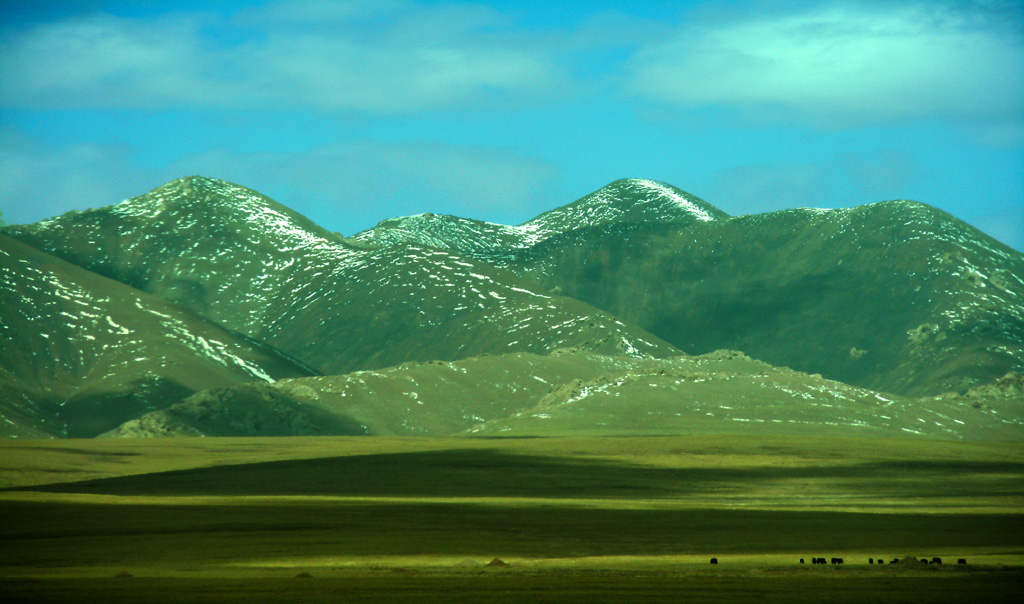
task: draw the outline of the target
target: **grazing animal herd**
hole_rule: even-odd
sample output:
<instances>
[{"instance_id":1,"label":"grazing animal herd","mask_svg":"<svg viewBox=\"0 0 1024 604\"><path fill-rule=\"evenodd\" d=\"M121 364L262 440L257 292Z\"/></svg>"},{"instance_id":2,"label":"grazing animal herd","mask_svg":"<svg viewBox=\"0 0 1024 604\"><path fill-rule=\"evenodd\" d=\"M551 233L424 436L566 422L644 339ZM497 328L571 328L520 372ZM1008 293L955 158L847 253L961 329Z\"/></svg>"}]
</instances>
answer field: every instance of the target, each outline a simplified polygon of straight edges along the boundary
<instances>
[{"instance_id":1,"label":"grazing animal herd","mask_svg":"<svg viewBox=\"0 0 1024 604\"><path fill-rule=\"evenodd\" d=\"M811 564L826 564L839 565L844 564L843 558L833 557L828 561L823 557L815 557L811 559ZM925 564L936 564L941 565L943 560L939 557L933 557L930 561L925 558L921 558L919 562ZM967 565L966 558L960 558L956 561L958 565ZM712 565L718 565L718 557L714 557L709 560ZM877 558L877 564L882 565L886 564L884 558ZM900 563L900 558L894 558L888 563L893 564ZM875 558L869 558L867 563L872 565L876 563ZM805 564L805 559L800 557L799 564Z\"/></svg>"}]
</instances>

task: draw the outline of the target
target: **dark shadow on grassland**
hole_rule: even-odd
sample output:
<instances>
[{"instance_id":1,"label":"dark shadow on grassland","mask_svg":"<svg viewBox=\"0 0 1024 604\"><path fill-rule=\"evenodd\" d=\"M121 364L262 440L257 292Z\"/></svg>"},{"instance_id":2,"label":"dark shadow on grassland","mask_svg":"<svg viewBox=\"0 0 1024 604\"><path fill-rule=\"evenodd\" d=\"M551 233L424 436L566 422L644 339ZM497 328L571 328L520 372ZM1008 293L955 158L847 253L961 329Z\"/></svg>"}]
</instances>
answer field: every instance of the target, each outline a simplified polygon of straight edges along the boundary
<instances>
[{"instance_id":1,"label":"dark shadow on grassland","mask_svg":"<svg viewBox=\"0 0 1024 604\"><path fill-rule=\"evenodd\" d=\"M167 563L205 564L294 558L416 555L550 557L795 552L801 557L847 551L864 551L873 556L953 555L966 548L985 548L989 551L1020 551L1024 514L868 514L828 512L700 509L629 509L568 506L486 505L463 503L429 503L373 504L300 499L283 502L259 503L239 501L237 505L98 504L54 501L0 501L0 568L118 564L159 565Z\"/></svg>"},{"instance_id":2,"label":"dark shadow on grassland","mask_svg":"<svg viewBox=\"0 0 1024 604\"><path fill-rule=\"evenodd\" d=\"M905 461L877 462L847 465L676 468L617 463L605 460L515 454L487 449L457 449L438 451L363 455L230 465L19 488L33 491L127 495L311 495L433 497L644 498L668 497L706 493L726 494L738 488L756 489L760 483L785 480L844 481L850 488L892 496L939 497L1003 497L1024 492L1024 462Z\"/></svg>"}]
</instances>

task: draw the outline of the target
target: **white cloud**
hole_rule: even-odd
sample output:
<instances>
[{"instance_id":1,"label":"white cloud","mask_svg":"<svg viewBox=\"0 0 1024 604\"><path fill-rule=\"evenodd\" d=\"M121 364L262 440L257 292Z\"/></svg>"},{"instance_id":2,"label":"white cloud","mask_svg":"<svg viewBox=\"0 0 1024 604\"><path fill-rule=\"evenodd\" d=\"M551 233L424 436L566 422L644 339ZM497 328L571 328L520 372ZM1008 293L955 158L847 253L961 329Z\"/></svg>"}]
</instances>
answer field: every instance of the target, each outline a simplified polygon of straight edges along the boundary
<instances>
[{"instance_id":1,"label":"white cloud","mask_svg":"<svg viewBox=\"0 0 1024 604\"><path fill-rule=\"evenodd\" d=\"M720 21L708 18L686 24L667 40L654 40L639 50L629 63L633 93L683 107L726 105L746 108L748 117L799 117L824 125L840 127L926 118L1005 121L1019 124L1024 114L1024 43L1018 23L976 5L962 4L955 10L941 2L880 4L847 1L821 4L797 11L748 14Z\"/></svg>"},{"instance_id":2,"label":"white cloud","mask_svg":"<svg viewBox=\"0 0 1024 604\"><path fill-rule=\"evenodd\" d=\"M385 16L414 8L413 4L407 0L305 0L301 2L289 1L270 2L241 11L234 20L239 23L262 27L273 26L293 26L302 28L319 27L334 27L345 24L355 19L364 19Z\"/></svg>"},{"instance_id":3,"label":"white cloud","mask_svg":"<svg viewBox=\"0 0 1024 604\"><path fill-rule=\"evenodd\" d=\"M269 102L284 105L296 104L331 110L353 109L373 113L388 113L447 108L463 103L500 99L491 93L526 93L534 86L550 77L549 70L541 58L517 50L497 47L478 49L470 45L454 43L418 44L380 48L374 43L359 42L315 34L272 36L264 46L253 53L253 60L266 70L252 78Z\"/></svg>"},{"instance_id":4,"label":"white cloud","mask_svg":"<svg viewBox=\"0 0 1024 604\"><path fill-rule=\"evenodd\" d=\"M182 104L220 104L237 91L228 90L233 86L212 86L205 75L212 71L216 57L204 53L199 42L200 22L195 19L163 18L152 21L140 21L100 15L45 24L28 31L6 35L0 46L0 80L5 84L0 90L0 100L4 105L32 109L94 107L113 108L133 107L162 108Z\"/></svg>"},{"instance_id":5,"label":"white cloud","mask_svg":"<svg viewBox=\"0 0 1024 604\"><path fill-rule=\"evenodd\" d=\"M0 39L1 104L22 108L131 108L160 109L175 107L232 109L289 107L386 113L432 110L481 103L516 103L555 88L565 75L551 56L513 33L494 12L467 5L426 7L408 3L329 3L277 4L247 11L231 21L204 14L170 14L146 20L99 15L40 24L25 32L8 31Z\"/></svg>"},{"instance_id":6,"label":"white cloud","mask_svg":"<svg viewBox=\"0 0 1024 604\"><path fill-rule=\"evenodd\" d=\"M615 89L682 108L724 105L745 108L747 117L798 117L824 125L841 127L923 118L964 120L978 139L1013 145L1024 136L1024 48L1020 10L1001 15L999 2L858 2L843 0L824 3L767 3L768 12L732 9L724 17L706 9L682 25L596 11L590 18L543 30L526 26L492 7L461 3L422 3L405 0L313 0L306 2L272 2L224 18L212 13L169 13L145 19L95 15L40 23L26 30L0 29L0 105L34 110L52 108L124 108L305 109L390 114L472 108L506 108L587 90L607 99ZM635 48L623 69L617 58Z\"/></svg>"}]
</instances>

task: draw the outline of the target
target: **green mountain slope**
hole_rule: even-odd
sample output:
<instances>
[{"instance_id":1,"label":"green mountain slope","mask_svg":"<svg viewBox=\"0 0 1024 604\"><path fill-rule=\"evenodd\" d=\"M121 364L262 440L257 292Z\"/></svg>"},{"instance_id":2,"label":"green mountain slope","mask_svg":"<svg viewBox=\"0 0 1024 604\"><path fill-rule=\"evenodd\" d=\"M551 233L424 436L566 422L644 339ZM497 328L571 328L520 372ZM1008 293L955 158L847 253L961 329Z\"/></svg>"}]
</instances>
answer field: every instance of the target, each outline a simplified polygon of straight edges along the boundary
<instances>
[{"instance_id":1,"label":"green mountain slope","mask_svg":"<svg viewBox=\"0 0 1024 604\"><path fill-rule=\"evenodd\" d=\"M145 430L184 434L199 433L215 436L240 435L239 428L214 425L206 419L208 409L232 405L243 399L256 408L272 400L279 405L276 420L262 428L273 431L284 430L293 423L292 417L302 417L317 410L342 419L346 427L354 425L364 434L426 436L458 433L484 421L504 417L535 404L552 388L575 379L593 379L608 371L616 373L654 361L564 349L549 355L515 353L475 357L453 362L406 363L399 366L308 380L282 380L274 384L228 389L198 394L167 409L153 413L143 419L142 425L130 424L111 435L132 437Z\"/></svg>"},{"instance_id":2,"label":"green mountain slope","mask_svg":"<svg viewBox=\"0 0 1024 604\"><path fill-rule=\"evenodd\" d=\"M152 412L111 432L109 436L187 435L242 436L321 433L417 436L636 435L764 433L768 434L911 437L978 440L1017 440L1024 436L1024 400L1004 393L980 393L976 396L921 399L885 395L792 370L773 367L734 351L720 351L698 357L639 359L580 351L561 351L553 355L512 354L485 356L454 362L407 363L401 366L344 375L289 379L270 384L250 384L197 394L162 411Z\"/></svg>"},{"instance_id":3,"label":"green mountain slope","mask_svg":"<svg viewBox=\"0 0 1024 604\"><path fill-rule=\"evenodd\" d=\"M1010 371L1024 369L1024 256L949 215L924 204L905 201L882 202L847 210L793 210L730 218L693 197L661 184L663 196L644 196L628 181L618 181L568 206L547 213L520 227L491 226L474 230L473 224L445 217L442 229L414 219L384 224L354 239L383 246L399 239L461 251L536 280L565 295L580 299L645 329L689 353L697 354L723 348L739 349L766 361L874 389L910 395L932 395L990 382ZM522 233L511 248L496 233ZM681 205L668 203L676 196L695 205L696 212ZM477 241L500 241L499 253ZM544 236L526 238L529 224Z\"/></svg>"},{"instance_id":4,"label":"green mountain slope","mask_svg":"<svg viewBox=\"0 0 1024 604\"><path fill-rule=\"evenodd\" d=\"M166 406L197 391L255 381L268 382L279 378L312 375L313 371L270 348L222 328L186 310L66 262L0 234L0 421L0 435L27 437L92 437L143 413Z\"/></svg>"},{"instance_id":5,"label":"green mountain slope","mask_svg":"<svg viewBox=\"0 0 1024 604\"><path fill-rule=\"evenodd\" d=\"M267 198L243 187L212 179L189 176L117 205L9 229L11 235L78 265L180 305L285 352L327 374L382 367L411 360L456 359L491 352L544 352L558 347L574 346L639 355L666 356L679 351L657 338L583 302L551 294L531 280L452 253L414 245L395 245L380 250L349 243Z\"/></svg>"},{"instance_id":6,"label":"green mountain slope","mask_svg":"<svg viewBox=\"0 0 1024 604\"><path fill-rule=\"evenodd\" d=\"M688 352L699 353L723 347L740 349L775 365L783 365L878 390L914 395L959 391L1024 367L1024 256L937 209L913 202L885 202L842 211L795 210L695 224L682 229L659 224L597 227L544 242L522 257L520 266L526 273L647 329Z\"/></svg>"},{"instance_id":7,"label":"green mountain slope","mask_svg":"<svg viewBox=\"0 0 1024 604\"><path fill-rule=\"evenodd\" d=\"M291 434L482 435L758 433L915 436L960 439L1019 439L1024 411L1018 372L1024 371L1024 257L941 211L910 201L883 202L846 210L793 210L733 218L679 189L651 181L625 179L522 225L509 226L428 214L385 221L347 240L249 189L218 180L189 176L117 205L3 230L4 308L3 413L11 435L286 435Z\"/></svg>"}]
</instances>

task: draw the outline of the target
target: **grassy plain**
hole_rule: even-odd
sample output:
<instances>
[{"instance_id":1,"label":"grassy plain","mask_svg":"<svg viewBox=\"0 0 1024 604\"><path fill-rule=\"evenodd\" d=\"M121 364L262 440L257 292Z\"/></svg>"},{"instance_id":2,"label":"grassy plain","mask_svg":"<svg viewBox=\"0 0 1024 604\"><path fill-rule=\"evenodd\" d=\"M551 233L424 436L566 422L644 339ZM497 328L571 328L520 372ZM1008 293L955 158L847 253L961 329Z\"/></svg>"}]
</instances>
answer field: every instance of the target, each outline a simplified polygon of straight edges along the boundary
<instances>
[{"instance_id":1,"label":"grassy plain","mask_svg":"<svg viewBox=\"0 0 1024 604\"><path fill-rule=\"evenodd\" d=\"M705 437L533 439L298 438L0 442L0 536L0 600L24 602L293 602L300 601L391 602L601 602L605 601L926 602L1014 601L1024 587L1024 445L1013 443L960 443L919 440L709 436ZM868 565L868 559L907 557L943 557L944 565ZM798 564L815 557L844 557L843 566ZM485 566L496 557L510 566Z\"/></svg>"}]
</instances>

